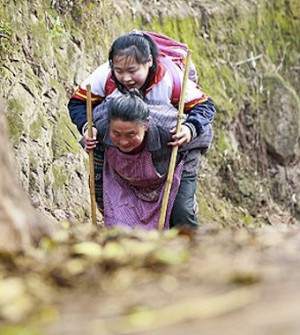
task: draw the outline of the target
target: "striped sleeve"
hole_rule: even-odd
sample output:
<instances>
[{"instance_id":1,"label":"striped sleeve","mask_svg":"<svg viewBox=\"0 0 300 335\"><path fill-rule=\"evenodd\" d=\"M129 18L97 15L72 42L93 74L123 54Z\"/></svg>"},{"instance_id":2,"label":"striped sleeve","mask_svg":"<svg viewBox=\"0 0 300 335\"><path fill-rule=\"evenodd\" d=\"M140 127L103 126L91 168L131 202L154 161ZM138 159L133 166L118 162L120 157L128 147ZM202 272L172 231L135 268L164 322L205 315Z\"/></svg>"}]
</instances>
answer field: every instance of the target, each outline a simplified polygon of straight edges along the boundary
<instances>
[{"instance_id":1,"label":"striped sleeve","mask_svg":"<svg viewBox=\"0 0 300 335\"><path fill-rule=\"evenodd\" d=\"M92 99L92 104L95 105L99 104L105 97L105 88L108 77L110 76L111 70L108 61L98 67L94 72L87 77L78 88L72 96L73 98L84 101L87 99L87 93L86 88L89 83L91 85Z\"/></svg>"},{"instance_id":2,"label":"striped sleeve","mask_svg":"<svg viewBox=\"0 0 300 335\"><path fill-rule=\"evenodd\" d=\"M87 99L87 93L86 89L79 87L72 96L71 98L74 98L79 100L86 101ZM93 105L97 105L98 104L102 101L103 101L104 97L102 97L93 93L91 95L91 100Z\"/></svg>"}]
</instances>

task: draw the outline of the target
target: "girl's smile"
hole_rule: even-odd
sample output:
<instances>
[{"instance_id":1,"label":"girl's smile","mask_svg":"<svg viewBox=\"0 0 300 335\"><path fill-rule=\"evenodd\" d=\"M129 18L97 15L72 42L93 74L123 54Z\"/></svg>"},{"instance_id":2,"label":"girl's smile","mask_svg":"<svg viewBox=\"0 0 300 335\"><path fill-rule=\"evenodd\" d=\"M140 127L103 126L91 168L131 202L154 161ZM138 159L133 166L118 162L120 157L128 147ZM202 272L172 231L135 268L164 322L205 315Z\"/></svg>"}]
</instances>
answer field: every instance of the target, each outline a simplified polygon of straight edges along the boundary
<instances>
[{"instance_id":1,"label":"girl's smile","mask_svg":"<svg viewBox=\"0 0 300 335\"><path fill-rule=\"evenodd\" d=\"M146 81L149 71L149 70L153 63L151 54L148 60L145 64L141 63L137 63L134 57L120 55L122 56L115 56L113 59L113 69L116 79L129 90L130 89L135 88L140 89Z\"/></svg>"}]
</instances>

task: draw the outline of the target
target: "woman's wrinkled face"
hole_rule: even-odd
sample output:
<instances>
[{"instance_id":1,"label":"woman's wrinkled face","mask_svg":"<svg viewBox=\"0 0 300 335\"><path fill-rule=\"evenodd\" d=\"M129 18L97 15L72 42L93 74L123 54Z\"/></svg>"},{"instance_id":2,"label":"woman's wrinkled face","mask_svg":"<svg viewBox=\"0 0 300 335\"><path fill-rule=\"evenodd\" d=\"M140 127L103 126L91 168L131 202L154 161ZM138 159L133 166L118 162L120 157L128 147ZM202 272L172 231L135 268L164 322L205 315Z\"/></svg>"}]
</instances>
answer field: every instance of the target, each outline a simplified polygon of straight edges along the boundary
<instances>
[{"instance_id":1,"label":"woman's wrinkled face","mask_svg":"<svg viewBox=\"0 0 300 335\"><path fill-rule=\"evenodd\" d=\"M129 121L123 121L118 119L116 120L110 120L110 137L112 141L121 151L126 153L130 152L139 146L143 142L145 135L145 133L148 129L148 125L137 122Z\"/></svg>"},{"instance_id":2,"label":"woman's wrinkled face","mask_svg":"<svg viewBox=\"0 0 300 335\"><path fill-rule=\"evenodd\" d=\"M134 57L128 56L115 56L113 59L113 69L116 79L129 90L133 88L140 89L146 81L150 68L153 64L152 56L150 55L148 60L145 64L137 63Z\"/></svg>"}]
</instances>

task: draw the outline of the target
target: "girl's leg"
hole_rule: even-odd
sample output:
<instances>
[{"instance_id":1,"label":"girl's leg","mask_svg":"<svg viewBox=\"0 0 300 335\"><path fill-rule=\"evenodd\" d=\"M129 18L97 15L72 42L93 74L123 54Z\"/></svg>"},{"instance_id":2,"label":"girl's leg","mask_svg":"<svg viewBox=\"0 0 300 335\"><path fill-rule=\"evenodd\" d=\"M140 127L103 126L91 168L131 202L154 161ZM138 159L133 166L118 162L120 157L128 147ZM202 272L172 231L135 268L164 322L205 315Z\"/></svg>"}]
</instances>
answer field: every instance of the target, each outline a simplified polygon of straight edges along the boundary
<instances>
[{"instance_id":1,"label":"girl's leg","mask_svg":"<svg viewBox=\"0 0 300 335\"><path fill-rule=\"evenodd\" d=\"M170 218L170 228L176 227L178 228L182 227L194 229L198 229L198 225L196 213L196 207L197 209L195 193L196 195L196 186L197 176L196 175L192 176L183 176L181 179L180 185L173 207Z\"/></svg>"},{"instance_id":2,"label":"girl's leg","mask_svg":"<svg viewBox=\"0 0 300 335\"><path fill-rule=\"evenodd\" d=\"M103 213L104 208L103 199L103 175L104 155L104 147L100 145L98 145L94 150L94 164L95 184L95 194L97 206L100 212Z\"/></svg>"}]
</instances>

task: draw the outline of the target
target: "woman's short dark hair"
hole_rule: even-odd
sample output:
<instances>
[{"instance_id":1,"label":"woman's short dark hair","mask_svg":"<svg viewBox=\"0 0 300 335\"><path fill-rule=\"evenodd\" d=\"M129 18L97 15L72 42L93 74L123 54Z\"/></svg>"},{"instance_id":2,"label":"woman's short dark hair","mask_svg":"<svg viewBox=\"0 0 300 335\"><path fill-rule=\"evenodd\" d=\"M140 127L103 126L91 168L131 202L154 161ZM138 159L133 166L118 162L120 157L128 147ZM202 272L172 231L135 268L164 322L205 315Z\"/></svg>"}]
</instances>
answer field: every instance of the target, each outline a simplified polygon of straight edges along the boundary
<instances>
[{"instance_id":1,"label":"woman's short dark hair","mask_svg":"<svg viewBox=\"0 0 300 335\"><path fill-rule=\"evenodd\" d=\"M147 104L143 100L140 95L139 91L136 89L130 89L127 94L122 94L121 96L114 98L109 101L108 110L108 117L109 121L114 120L129 121L141 123L145 124L148 120L149 112L149 108Z\"/></svg>"}]
</instances>

